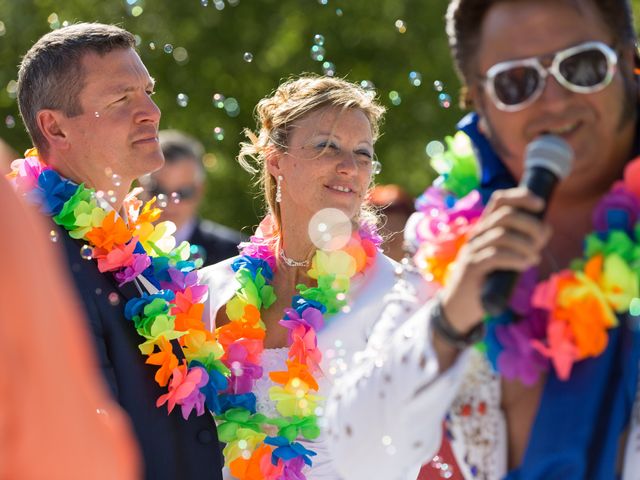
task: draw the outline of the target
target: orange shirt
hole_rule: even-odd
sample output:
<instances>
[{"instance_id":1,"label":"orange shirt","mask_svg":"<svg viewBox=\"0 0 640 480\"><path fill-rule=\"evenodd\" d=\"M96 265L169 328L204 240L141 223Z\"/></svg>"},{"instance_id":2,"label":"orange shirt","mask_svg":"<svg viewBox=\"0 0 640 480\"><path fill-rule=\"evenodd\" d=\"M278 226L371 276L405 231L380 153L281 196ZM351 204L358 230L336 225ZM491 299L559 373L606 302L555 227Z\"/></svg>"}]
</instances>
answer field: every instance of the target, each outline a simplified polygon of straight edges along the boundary
<instances>
[{"instance_id":1,"label":"orange shirt","mask_svg":"<svg viewBox=\"0 0 640 480\"><path fill-rule=\"evenodd\" d=\"M81 310L71 289L67 273L54 252L49 234L37 215L19 201L6 180L1 178L0 186L0 479L93 479L139 479L139 458L128 420L108 394L96 366Z\"/></svg>"}]
</instances>

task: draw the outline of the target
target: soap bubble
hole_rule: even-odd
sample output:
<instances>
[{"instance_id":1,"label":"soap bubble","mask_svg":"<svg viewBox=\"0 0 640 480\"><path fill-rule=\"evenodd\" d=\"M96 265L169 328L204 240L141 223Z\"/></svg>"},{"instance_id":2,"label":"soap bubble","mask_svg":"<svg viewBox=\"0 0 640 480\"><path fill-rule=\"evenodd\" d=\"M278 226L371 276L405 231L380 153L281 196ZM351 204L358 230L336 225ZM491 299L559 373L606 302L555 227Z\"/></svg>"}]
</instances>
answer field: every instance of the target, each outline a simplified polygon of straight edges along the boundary
<instances>
[{"instance_id":1,"label":"soap bubble","mask_svg":"<svg viewBox=\"0 0 640 480\"><path fill-rule=\"evenodd\" d=\"M421 73L415 71L411 71L409 74L409 81L413 86L417 87L421 85L422 81L422 77Z\"/></svg>"},{"instance_id":2,"label":"soap bubble","mask_svg":"<svg viewBox=\"0 0 640 480\"><path fill-rule=\"evenodd\" d=\"M80 254L83 259L87 260L91 260L93 257L93 250L91 246L87 245L83 245L80 249Z\"/></svg>"},{"instance_id":3,"label":"soap bubble","mask_svg":"<svg viewBox=\"0 0 640 480\"><path fill-rule=\"evenodd\" d=\"M308 233L312 242L317 248L328 251L338 250L342 248L347 244L351 237L352 231L352 223L346 214L340 210L333 208L328 208L318 211L311 219L308 226Z\"/></svg>"},{"instance_id":4,"label":"soap bubble","mask_svg":"<svg viewBox=\"0 0 640 480\"><path fill-rule=\"evenodd\" d=\"M176 98L177 104L181 107L186 107L188 104L189 98L186 94L182 93L179 93Z\"/></svg>"}]
</instances>

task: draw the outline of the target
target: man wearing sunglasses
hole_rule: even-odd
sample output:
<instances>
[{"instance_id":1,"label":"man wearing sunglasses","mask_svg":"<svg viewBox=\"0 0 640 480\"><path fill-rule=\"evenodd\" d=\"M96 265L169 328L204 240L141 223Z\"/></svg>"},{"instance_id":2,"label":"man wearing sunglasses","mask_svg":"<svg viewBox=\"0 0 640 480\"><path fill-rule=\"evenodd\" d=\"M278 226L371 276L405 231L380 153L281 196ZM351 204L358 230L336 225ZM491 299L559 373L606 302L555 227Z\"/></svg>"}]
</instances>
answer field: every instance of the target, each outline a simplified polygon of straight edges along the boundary
<instances>
[{"instance_id":1,"label":"man wearing sunglasses","mask_svg":"<svg viewBox=\"0 0 640 480\"><path fill-rule=\"evenodd\" d=\"M200 218L197 213L198 207L204 196L206 175L203 161L204 149L201 143L191 136L176 130L164 130L159 132L159 141L165 160L164 167L139 179L149 199L155 195L164 206L163 219L173 222L178 229L174 235L178 244L185 240L198 248L197 255L202 258L204 266L213 264L238 254L237 246L242 240L240 233L222 225Z\"/></svg>"},{"instance_id":2,"label":"man wearing sunglasses","mask_svg":"<svg viewBox=\"0 0 640 480\"><path fill-rule=\"evenodd\" d=\"M607 206L598 203L623 176L625 167L639 154L637 79L634 72L636 38L628 2L624 0L451 0L447 15L447 29L453 57L464 85L464 101L476 111L458 124L471 140L479 164L480 190L485 205L482 215L469 233L437 295L423 306L402 289L396 291L370 339L360 366L344 375L327 405L327 418L334 436L332 447L338 469L348 479L382 478L415 479L417 465L429 463L419 478L550 479L632 479L640 473L640 446L638 370L640 355L640 334L629 307L631 298L639 296L637 267L616 270L603 282L607 263L626 256L622 245L637 249L639 241L632 228L637 222L638 200L631 195L610 196ZM543 211L544 201L517 185L523 175L526 146L546 133L559 136L569 144L575 155L570 175L558 184L543 221L530 214ZM496 270L531 271L531 285L521 282L516 306L495 321L511 327L496 328L485 337L488 355L469 347L482 336L484 312L480 296L489 273ZM529 312L536 284L563 270L567 280L570 266L581 270L581 286L562 297L551 296L551 290L536 289L536 305L548 303L550 310L566 316L557 325L567 330L548 329L551 317ZM583 257L583 247L598 249L616 227L625 242L608 244L602 255L606 266L571 263ZM611 323L603 329L600 305L607 305ZM568 372L561 368L569 358L575 359ZM616 304L620 294L629 294L623 306ZM638 173L623 178L639 183ZM534 370L527 378L515 374ZM577 301L583 307L570 310Z\"/></svg>"}]
</instances>

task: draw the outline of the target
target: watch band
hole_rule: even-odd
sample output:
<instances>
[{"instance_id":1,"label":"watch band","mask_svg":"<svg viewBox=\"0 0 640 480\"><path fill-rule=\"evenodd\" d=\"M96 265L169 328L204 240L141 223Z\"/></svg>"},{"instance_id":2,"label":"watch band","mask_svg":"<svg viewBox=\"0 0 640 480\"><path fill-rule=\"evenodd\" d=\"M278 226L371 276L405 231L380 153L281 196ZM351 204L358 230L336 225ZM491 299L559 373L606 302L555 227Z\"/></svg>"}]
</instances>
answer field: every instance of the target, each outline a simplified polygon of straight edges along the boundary
<instances>
[{"instance_id":1,"label":"watch band","mask_svg":"<svg viewBox=\"0 0 640 480\"><path fill-rule=\"evenodd\" d=\"M444 341L457 349L462 350L482 340L484 337L486 330L484 321L481 322L472 329L467 334L462 334L453 327L447 318L443 310L441 298L438 296L434 299L430 313L430 321L433 328Z\"/></svg>"}]
</instances>

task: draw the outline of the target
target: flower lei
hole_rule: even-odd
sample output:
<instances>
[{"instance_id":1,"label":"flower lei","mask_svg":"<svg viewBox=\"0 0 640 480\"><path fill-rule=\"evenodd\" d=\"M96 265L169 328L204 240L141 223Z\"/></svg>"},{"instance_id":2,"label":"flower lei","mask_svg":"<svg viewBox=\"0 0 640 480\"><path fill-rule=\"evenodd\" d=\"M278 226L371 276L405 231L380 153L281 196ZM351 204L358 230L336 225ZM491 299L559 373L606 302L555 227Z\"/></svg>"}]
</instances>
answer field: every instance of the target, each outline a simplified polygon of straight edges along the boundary
<instances>
[{"instance_id":1,"label":"flower lei","mask_svg":"<svg viewBox=\"0 0 640 480\"><path fill-rule=\"evenodd\" d=\"M162 211L153 207L155 198L143 205L131 194L122 205L129 220L128 224L112 210L108 212L98 205L96 192L63 178L48 166L40 161L36 149L30 149L23 158L13 162L12 171L8 176L19 193L35 204L57 224L67 230L72 238L85 241L91 254L82 253L83 257L96 259L100 272L112 272L121 286L132 281L140 274L161 290L153 294L143 293L140 297L129 300L125 305L124 314L144 340L138 347L149 365L157 366L155 381L162 387L168 387L168 391L157 399L156 407L167 404L169 414L177 404L186 420L194 409L198 416L205 413L204 405L216 404L218 385L230 372L220 360L224 352L211 332L207 331L201 319L204 307L202 300L208 288L198 284L195 262L189 260L190 246L186 241L175 248L175 240L172 236L176 226L171 222L153 223Z\"/></svg>"},{"instance_id":2,"label":"flower lei","mask_svg":"<svg viewBox=\"0 0 640 480\"><path fill-rule=\"evenodd\" d=\"M317 332L323 328L326 316L335 314L345 306L351 278L373 263L380 238L372 228L362 227L342 250L328 252L319 250L314 254L308 276L317 280L317 286L297 285L298 295L293 297L290 308L285 308L283 318L279 323L288 330L288 357L285 370L269 373L274 384L269 391L269 396L281 417L271 418L256 412L256 396L252 391L256 380L262 377L263 370L260 364L266 330L259 311L274 304L275 296L271 283L276 266L275 247L277 243L271 219L267 216L250 242L241 245L241 254L232 265L239 287L234 296L225 306L230 322L216 330L217 336L224 349L222 360L231 372L228 385L212 410L217 414L219 440L228 443L224 449L225 462L234 477L245 480L279 479L302 480L306 478L302 471L305 465L312 465L311 457L317 454L295 440L300 437L310 440L316 438L320 433L315 412L321 398L313 393L318 390L317 378L322 355L317 345Z\"/></svg>"},{"instance_id":3,"label":"flower lei","mask_svg":"<svg viewBox=\"0 0 640 480\"><path fill-rule=\"evenodd\" d=\"M534 268L522 275L510 303L510 310L498 317L486 317L487 334L482 345L493 367L507 379L518 379L526 385L531 385L552 366L560 379L568 380L574 362L600 355L606 348L608 341L607 330L618 326L616 314L640 315L640 156L627 165L623 180L617 182L598 204L593 215L594 231L585 237L583 257L573 260L569 268L554 274L547 280L536 284L537 274ZM439 176L416 202L419 215L413 233L419 246L414 256L415 264L427 280L441 286L445 285L460 249L484 208L479 188L478 167L469 137L460 131L453 137L447 137L448 150L434 158L432 164Z\"/></svg>"}]
</instances>

